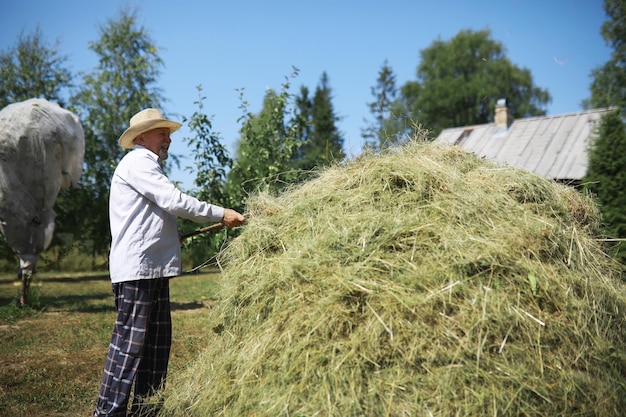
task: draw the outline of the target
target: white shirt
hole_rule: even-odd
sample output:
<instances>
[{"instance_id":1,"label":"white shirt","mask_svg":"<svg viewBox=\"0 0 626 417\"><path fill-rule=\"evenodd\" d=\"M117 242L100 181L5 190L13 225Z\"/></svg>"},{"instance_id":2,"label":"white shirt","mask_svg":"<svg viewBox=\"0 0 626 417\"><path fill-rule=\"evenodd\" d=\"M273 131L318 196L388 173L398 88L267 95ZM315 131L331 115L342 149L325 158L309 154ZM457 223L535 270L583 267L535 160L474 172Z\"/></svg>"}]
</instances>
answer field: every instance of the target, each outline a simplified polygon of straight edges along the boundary
<instances>
[{"instance_id":1,"label":"white shirt","mask_svg":"<svg viewBox=\"0 0 626 417\"><path fill-rule=\"evenodd\" d=\"M157 155L142 146L136 145L134 149L123 157L114 172L110 189L109 210L112 241L109 260L111 281L114 283L135 280L177 276L181 274L182 267L180 243L176 218L180 217L200 223L214 221L221 221L224 215L224 208L201 201L180 191L164 174Z\"/></svg>"}]
</instances>

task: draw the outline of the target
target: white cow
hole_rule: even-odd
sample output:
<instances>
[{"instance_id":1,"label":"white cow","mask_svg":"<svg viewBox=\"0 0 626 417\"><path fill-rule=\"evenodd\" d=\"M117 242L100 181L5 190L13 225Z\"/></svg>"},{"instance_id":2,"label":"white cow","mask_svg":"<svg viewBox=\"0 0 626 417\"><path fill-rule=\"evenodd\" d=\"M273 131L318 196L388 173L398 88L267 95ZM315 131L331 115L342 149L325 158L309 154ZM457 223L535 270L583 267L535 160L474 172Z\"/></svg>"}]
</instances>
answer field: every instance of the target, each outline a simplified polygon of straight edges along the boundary
<instances>
[{"instance_id":1,"label":"white cow","mask_svg":"<svg viewBox=\"0 0 626 417\"><path fill-rule=\"evenodd\" d=\"M0 230L7 242L19 257L22 286L20 294L20 304L24 306L27 302L28 291L36 263L41 253L50 245L54 230L55 215L53 207L60 190L77 185L82 172L85 145L83 128L77 116L54 103L41 99L31 99L9 105L0 111Z\"/></svg>"}]
</instances>

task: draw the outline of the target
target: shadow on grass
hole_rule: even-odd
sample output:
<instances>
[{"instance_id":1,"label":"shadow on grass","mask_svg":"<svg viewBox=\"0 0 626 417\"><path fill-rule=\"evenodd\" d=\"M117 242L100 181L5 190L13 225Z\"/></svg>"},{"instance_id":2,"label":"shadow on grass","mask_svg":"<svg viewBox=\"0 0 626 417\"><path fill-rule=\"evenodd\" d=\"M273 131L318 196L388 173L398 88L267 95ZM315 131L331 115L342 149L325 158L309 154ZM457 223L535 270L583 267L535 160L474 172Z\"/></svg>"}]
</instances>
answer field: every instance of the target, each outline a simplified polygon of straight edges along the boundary
<instances>
[{"instance_id":1,"label":"shadow on grass","mask_svg":"<svg viewBox=\"0 0 626 417\"><path fill-rule=\"evenodd\" d=\"M57 312L62 311L66 312L87 313L108 313L116 311L112 294L110 293L93 293L95 294L72 295L53 297L41 297L33 308L39 311L53 311ZM211 308L202 302L193 300L194 301L180 302L171 301L171 311L186 311ZM0 307L16 304L17 295L14 297L0 297Z\"/></svg>"},{"instance_id":2,"label":"shadow on grass","mask_svg":"<svg viewBox=\"0 0 626 417\"><path fill-rule=\"evenodd\" d=\"M70 300L66 303L60 302L55 299L53 302L49 302L44 298L42 301L42 305L48 310L87 313L104 313L115 312L116 309L111 296L111 303L98 303L92 304L87 301L93 301L95 298L84 297L85 301L81 303L76 303L76 297L68 297ZM208 308L208 306L201 302L195 301L188 302L171 302L171 311L185 311ZM68 308L69 305L74 305L74 307Z\"/></svg>"},{"instance_id":3,"label":"shadow on grass","mask_svg":"<svg viewBox=\"0 0 626 417\"><path fill-rule=\"evenodd\" d=\"M110 278L108 274L103 274L99 275L91 275L72 277L44 277L40 278L41 282L56 283L81 283L97 281L110 281ZM35 280L39 277L35 276Z\"/></svg>"},{"instance_id":4,"label":"shadow on grass","mask_svg":"<svg viewBox=\"0 0 626 417\"><path fill-rule=\"evenodd\" d=\"M10 321L39 312L58 312L108 314L116 311L108 273L103 274L67 276L62 275L54 276L39 276L35 275L31 289L28 309L21 309L17 307L19 295L19 282L15 277L5 276L0 276L0 321ZM189 311L210 308L210 304L199 300L182 298L182 300L172 301L171 306L172 311Z\"/></svg>"},{"instance_id":5,"label":"shadow on grass","mask_svg":"<svg viewBox=\"0 0 626 417\"><path fill-rule=\"evenodd\" d=\"M93 313L107 312L114 311L115 307L113 303L113 297L111 292L96 292L85 294L72 294L56 296L41 296L40 303L43 309L50 311L63 311L70 312Z\"/></svg>"},{"instance_id":6,"label":"shadow on grass","mask_svg":"<svg viewBox=\"0 0 626 417\"><path fill-rule=\"evenodd\" d=\"M192 301L190 302L171 302L171 310L174 311L184 311L200 309L207 309L210 307L205 304L201 302L196 301Z\"/></svg>"}]
</instances>

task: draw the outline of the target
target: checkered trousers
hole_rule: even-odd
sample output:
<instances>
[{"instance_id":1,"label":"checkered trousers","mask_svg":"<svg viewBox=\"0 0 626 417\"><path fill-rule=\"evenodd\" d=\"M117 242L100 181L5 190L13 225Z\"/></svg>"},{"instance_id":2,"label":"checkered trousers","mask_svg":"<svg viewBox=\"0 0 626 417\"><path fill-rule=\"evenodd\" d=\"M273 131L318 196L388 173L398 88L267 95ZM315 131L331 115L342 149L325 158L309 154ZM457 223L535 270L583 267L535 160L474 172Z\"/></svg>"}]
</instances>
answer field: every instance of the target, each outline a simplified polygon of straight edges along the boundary
<instances>
[{"instance_id":1,"label":"checkered trousers","mask_svg":"<svg viewBox=\"0 0 626 417\"><path fill-rule=\"evenodd\" d=\"M118 316L113 331L104 371L96 410L98 416L125 417L127 413L127 407L132 387L134 382L133 412L137 410L142 399L153 394L155 390L162 389L165 383L171 344L171 321L168 278L148 279L112 284Z\"/></svg>"}]
</instances>

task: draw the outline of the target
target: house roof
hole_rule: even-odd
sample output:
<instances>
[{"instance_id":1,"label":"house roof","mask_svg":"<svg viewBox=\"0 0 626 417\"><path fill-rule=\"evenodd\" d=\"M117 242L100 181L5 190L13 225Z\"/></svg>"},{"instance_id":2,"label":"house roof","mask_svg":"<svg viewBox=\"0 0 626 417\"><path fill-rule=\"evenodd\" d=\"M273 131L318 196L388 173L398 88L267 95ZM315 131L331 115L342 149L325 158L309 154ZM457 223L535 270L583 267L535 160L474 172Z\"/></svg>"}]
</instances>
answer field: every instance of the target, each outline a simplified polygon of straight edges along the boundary
<instances>
[{"instance_id":1,"label":"house roof","mask_svg":"<svg viewBox=\"0 0 626 417\"><path fill-rule=\"evenodd\" d=\"M596 126L601 118L610 109L597 109L585 111L551 116L534 117L515 120L507 127L499 127L494 123L479 125L444 129L435 140L436 143L456 145L468 151L491 160L509 165L526 169L544 177L560 180L580 180L585 176L588 164L588 149L597 131Z\"/></svg>"}]
</instances>

